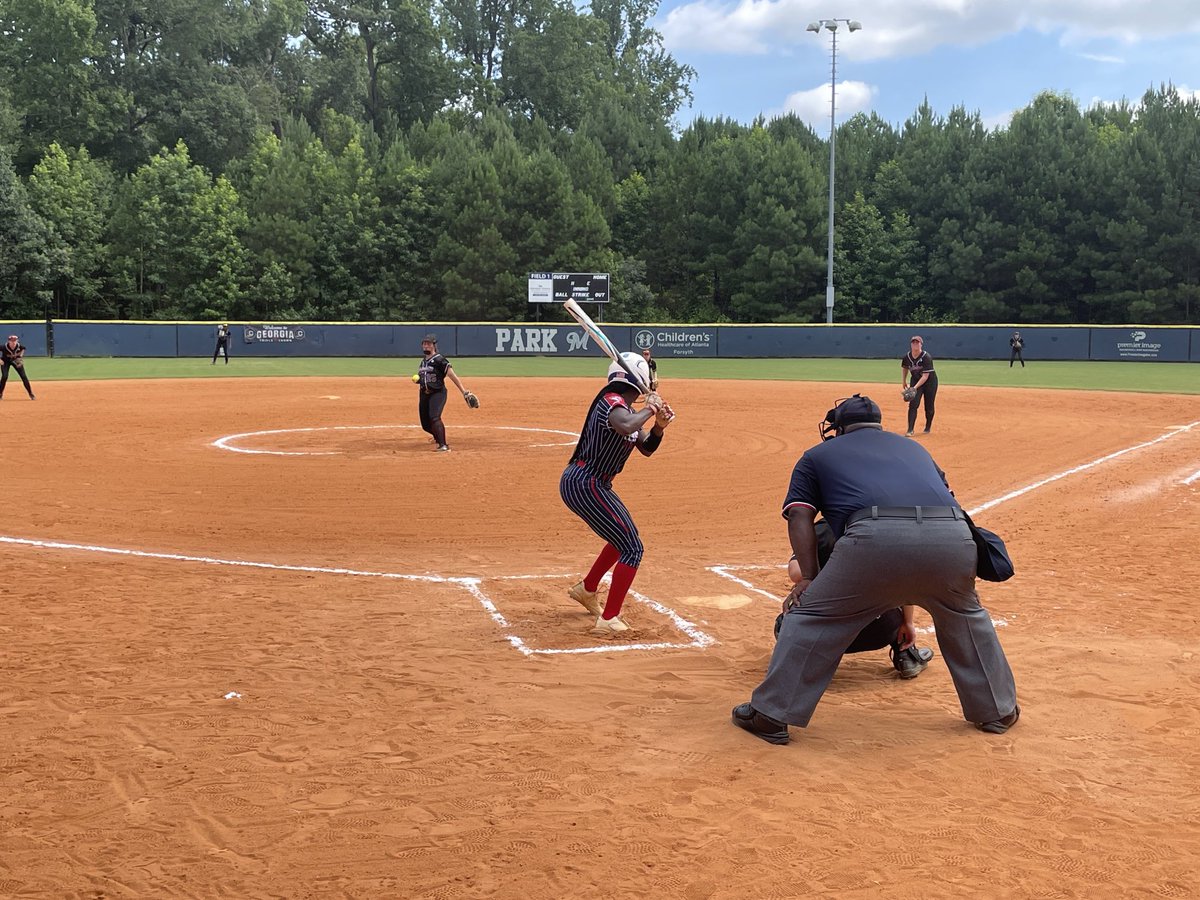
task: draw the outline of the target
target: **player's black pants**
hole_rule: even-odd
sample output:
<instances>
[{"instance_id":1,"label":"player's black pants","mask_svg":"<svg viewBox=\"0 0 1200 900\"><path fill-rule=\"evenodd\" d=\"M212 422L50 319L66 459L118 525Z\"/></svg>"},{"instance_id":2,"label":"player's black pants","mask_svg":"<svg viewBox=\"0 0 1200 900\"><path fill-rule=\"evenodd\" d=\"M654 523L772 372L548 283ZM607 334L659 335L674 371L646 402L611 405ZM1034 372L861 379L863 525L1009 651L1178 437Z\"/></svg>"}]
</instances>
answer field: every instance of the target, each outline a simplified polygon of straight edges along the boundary
<instances>
[{"instance_id":1,"label":"player's black pants","mask_svg":"<svg viewBox=\"0 0 1200 900\"><path fill-rule=\"evenodd\" d=\"M1010 368L1012 367L1014 361L1019 360L1023 368L1025 365L1021 349L1013 348L1010 355Z\"/></svg>"},{"instance_id":2,"label":"player's black pants","mask_svg":"<svg viewBox=\"0 0 1200 900\"><path fill-rule=\"evenodd\" d=\"M9 372L10 368L15 368L31 399L34 395L30 383L24 370L23 366L17 366L9 362L2 363L2 374L0 374L0 395L2 395L9 376Z\"/></svg>"},{"instance_id":3,"label":"player's black pants","mask_svg":"<svg viewBox=\"0 0 1200 900\"><path fill-rule=\"evenodd\" d=\"M908 410L908 432L913 433L919 407L923 399L925 418L925 430L930 431L934 419L935 409L935 400L938 387L937 373L930 373L925 383L917 389L917 393L909 403Z\"/></svg>"},{"instance_id":4,"label":"player's black pants","mask_svg":"<svg viewBox=\"0 0 1200 900\"><path fill-rule=\"evenodd\" d=\"M229 360L229 353L228 340L218 340L213 356L212 362L215 364L219 354L224 353L225 364L228 364Z\"/></svg>"},{"instance_id":5,"label":"player's black pants","mask_svg":"<svg viewBox=\"0 0 1200 900\"><path fill-rule=\"evenodd\" d=\"M446 444L445 427L441 418L447 399L447 392L444 388L430 393L422 392L420 396L419 411L421 426L423 430L432 435L436 443L441 446Z\"/></svg>"}]
</instances>

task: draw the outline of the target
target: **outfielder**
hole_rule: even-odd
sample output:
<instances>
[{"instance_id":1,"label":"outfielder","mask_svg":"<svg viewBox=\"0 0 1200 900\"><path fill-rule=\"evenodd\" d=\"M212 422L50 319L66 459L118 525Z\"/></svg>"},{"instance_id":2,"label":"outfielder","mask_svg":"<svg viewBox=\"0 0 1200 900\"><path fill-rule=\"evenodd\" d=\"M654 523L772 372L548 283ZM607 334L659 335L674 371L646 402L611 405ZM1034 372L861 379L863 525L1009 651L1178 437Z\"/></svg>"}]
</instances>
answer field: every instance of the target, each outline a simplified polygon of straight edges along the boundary
<instances>
[{"instance_id":1,"label":"outfielder","mask_svg":"<svg viewBox=\"0 0 1200 900\"><path fill-rule=\"evenodd\" d=\"M612 488L612 479L621 472L634 447L645 456L651 456L660 446L664 431L674 414L654 391L645 397L645 406L637 412L631 406L642 394L625 370L615 362L609 366L607 382L590 404L578 443L560 479L560 494L566 506L606 542L585 578L569 590L569 596L597 618L592 632L601 636L613 636L630 628L620 617L622 606L642 559L644 546L628 510ZM650 369L640 355L626 352L621 357L648 385ZM597 593L602 576L612 568L613 574L606 604L601 608Z\"/></svg>"},{"instance_id":2,"label":"outfielder","mask_svg":"<svg viewBox=\"0 0 1200 900\"><path fill-rule=\"evenodd\" d=\"M1023 352L1024 340L1021 336L1019 331L1014 331L1010 341L1010 368L1012 368L1014 361L1020 361L1022 368L1025 367L1023 356Z\"/></svg>"},{"instance_id":3,"label":"outfielder","mask_svg":"<svg viewBox=\"0 0 1200 900\"><path fill-rule=\"evenodd\" d=\"M223 323L218 326L216 334L216 343L212 359L212 364L215 365L218 356L223 354L225 364L229 364L229 359L230 329L228 323Z\"/></svg>"},{"instance_id":4,"label":"outfielder","mask_svg":"<svg viewBox=\"0 0 1200 900\"><path fill-rule=\"evenodd\" d=\"M446 452L450 450L446 440L445 426L441 418L447 399L445 381L448 377L461 392L465 401L470 408L477 409L480 405L479 399L465 387L453 370L451 362L437 351L437 335L427 333L422 342L423 356L417 372L412 379L420 388L419 415L422 429L431 435L438 452Z\"/></svg>"}]
</instances>

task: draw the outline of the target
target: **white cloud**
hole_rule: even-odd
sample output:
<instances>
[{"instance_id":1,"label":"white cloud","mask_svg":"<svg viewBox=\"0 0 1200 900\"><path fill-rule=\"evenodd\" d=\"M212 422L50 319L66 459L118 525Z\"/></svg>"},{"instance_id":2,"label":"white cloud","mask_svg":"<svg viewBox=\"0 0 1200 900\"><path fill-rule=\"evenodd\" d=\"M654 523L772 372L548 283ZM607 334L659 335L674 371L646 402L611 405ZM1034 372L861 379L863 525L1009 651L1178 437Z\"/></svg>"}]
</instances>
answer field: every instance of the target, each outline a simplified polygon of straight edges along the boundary
<instances>
[{"instance_id":1,"label":"white cloud","mask_svg":"<svg viewBox=\"0 0 1200 900\"><path fill-rule=\"evenodd\" d=\"M822 133L822 123L827 133L830 108L830 85L827 81L823 86L807 90L794 92L785 99L783 113L773 113L768 116L791 113L797 116L814 128L818 133ZM857 113L869 110L873 99L878 92L876 88L863 82L847 81L838 83L837 91L836 118L839 124Z\"/></svg>"},{"instance_id":2,"label":"white cloud","mask_svg":"<svg viewBox=\"0 0 1200 900\"><path fill-rule=\"evenodd\" d=\"M1125 63L1124 58L1099 54L1085 53L1078 54L1083 58L1096 62L1105 64L1122 65Z\"/></svg>"},{"instance_id":3,"label":"white cloud","mask_svg":"<svg viewBox=\"0 0 1200 900\"><path fill-rule=\"evenodd\" d=\"M1010 124L1015 113L1014 109L991 115L981 115L981 121L985 128L990 131L1001 130L1007 129Z\"/></svg>"},{"instance_id":4,"label":"white cloud","mask_svg":"<svg viewBox=\"0 0 1200 900\"><path fill-rule=\"evenodd\" d=\"M1103 106L1119 106L1124 105L1129 106L1136 111L1141 108L1141 95L1133 97L1115 100L1094 95L1088 103L1084 104L1084 108L1093 108ZM1194 90L1183 84L1174 86L1183 101L1192 101L1200 103L1200 90Z\"/></svg>"},{"instance_id":5,"label":"white cloud","mask_svg":"<svg viewBox=\"0 0 1200 900\"><path fill-rule=\"evenodd\" d=\"M857 0L851 12L865 26L859 33L839 35L839 54L844 50L849 58L880 59L920 55L940 45L975 46L1025 30L1059 35L1063 45L1078 46L1101 38L1130 44L1186 33L1200 33L1200 5L1193 0L1032 0L909 0L901 5L891 0ZM758 54L814 43L816 36L805 31L807 24L820 15L807 0L696 0L672 8L656 23L670 51L693 50L717 53ZM824 45L828 43L825 32L820 33Z\"/></svg>"}]
</instances>

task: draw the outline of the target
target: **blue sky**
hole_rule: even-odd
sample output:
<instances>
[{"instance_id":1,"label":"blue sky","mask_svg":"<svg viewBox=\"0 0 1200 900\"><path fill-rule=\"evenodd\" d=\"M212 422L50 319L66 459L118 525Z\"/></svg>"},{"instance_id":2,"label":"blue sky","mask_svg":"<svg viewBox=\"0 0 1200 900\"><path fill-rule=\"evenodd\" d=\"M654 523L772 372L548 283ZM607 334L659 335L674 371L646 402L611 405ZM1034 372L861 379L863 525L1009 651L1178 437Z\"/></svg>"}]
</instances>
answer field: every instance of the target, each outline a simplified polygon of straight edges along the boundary
<instances>
[{"instance_id":1,"label":"blue sky","mask_svg":"<svg viewBox=\"0 0 1200 900\"><path fill-rule=\"evenodd\" d=\"M828 132L830 89L830 34L806 32L806 25L818 19L856 19L863 28L850 34L843 22L837 36L837 121L859 112L874 112L895 125L903 124L927 96L935 112L944 116L956 105L979 113L988 127L1004 127L1013 113L1046 89L1071 96L1083 107L1126 99L1135 105L1146 90L1168 81L1184 93L1200 97L1200 0L904 0L841 0L821 4L800 0L663 0L653 23L674 58L695 68L693 105L680 111L678 122L684 126L696 116L729 117L748 124L760 113L769 117L792 111L823 134Z\"/></svg>"}]
</instances>

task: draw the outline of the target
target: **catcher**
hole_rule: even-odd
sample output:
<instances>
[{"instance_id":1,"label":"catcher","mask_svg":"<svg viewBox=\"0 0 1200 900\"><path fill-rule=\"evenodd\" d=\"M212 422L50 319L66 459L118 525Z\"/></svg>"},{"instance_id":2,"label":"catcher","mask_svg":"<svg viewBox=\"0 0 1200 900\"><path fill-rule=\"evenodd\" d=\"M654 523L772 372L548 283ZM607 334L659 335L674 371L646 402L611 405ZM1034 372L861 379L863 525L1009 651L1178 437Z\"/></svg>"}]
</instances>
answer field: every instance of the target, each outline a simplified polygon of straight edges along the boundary
<instances>
[{"instance_id":1,"label":"catcher","mask_svg":"<svg viewBox=\"0 0 1200 900\"><path fill-rule=\"evenodd\" d=\"M413 380L420 388L419 414L422 429L430 434L438 452L449 452L442 415L446 403L447 393L445 382L447 378L460 390L465 401L470 408L478 410L480 402L476 395L466 388L453 370L451 362L437 351L437 335L428 333L422 341L423 356Z\"/></svg>"},{"instance_id":2,"label":"catcher","mask_svg":"<svg viewBox=\"0 0 1200 900\"><path fill-rule=\"evenodd\" d=\"M653 391L646 395L643 409L635 410L632 404L642 397L642 390L616 361L609 366L607 381L590 404L578 443L560 479L560 494L566 506L606 542L585 578L570 589L568 595L596 618L593 634L609 637L630 629L619 615L642 558L644 546L628 510L612 488L612 479L621 472L634 448L648 458L659 448L665 429L675 417L670 407ZM645 360L633 352L621 356L646 385L651 377ZM597 593L601 579L611 568L613 572L606 604L601 606Z\"/></svg>"},{"instance_id":3,"label":"catcher","mask_svg":"<svg viewBox=\"0 0 1200 900\"><path fill-rule=\"evenodd\" d=\"M889 610L864 627L844 651L848 654L890 647L890 656L894 668L901 679L911 679L920 675L934 655L931 649L912 644L905 647L901 637L903 627L905 634L915 634L914 614L915 606L904 606ZM835 545L834 532L826 520L820 518L814 524L819 569L827 565ZM793 553L788 565L789 578L793 586L804 579L798 557ZM777 640L784 620L785 612L781 612L774 622L774 634Z\"/></svg>"}]
</instances>

